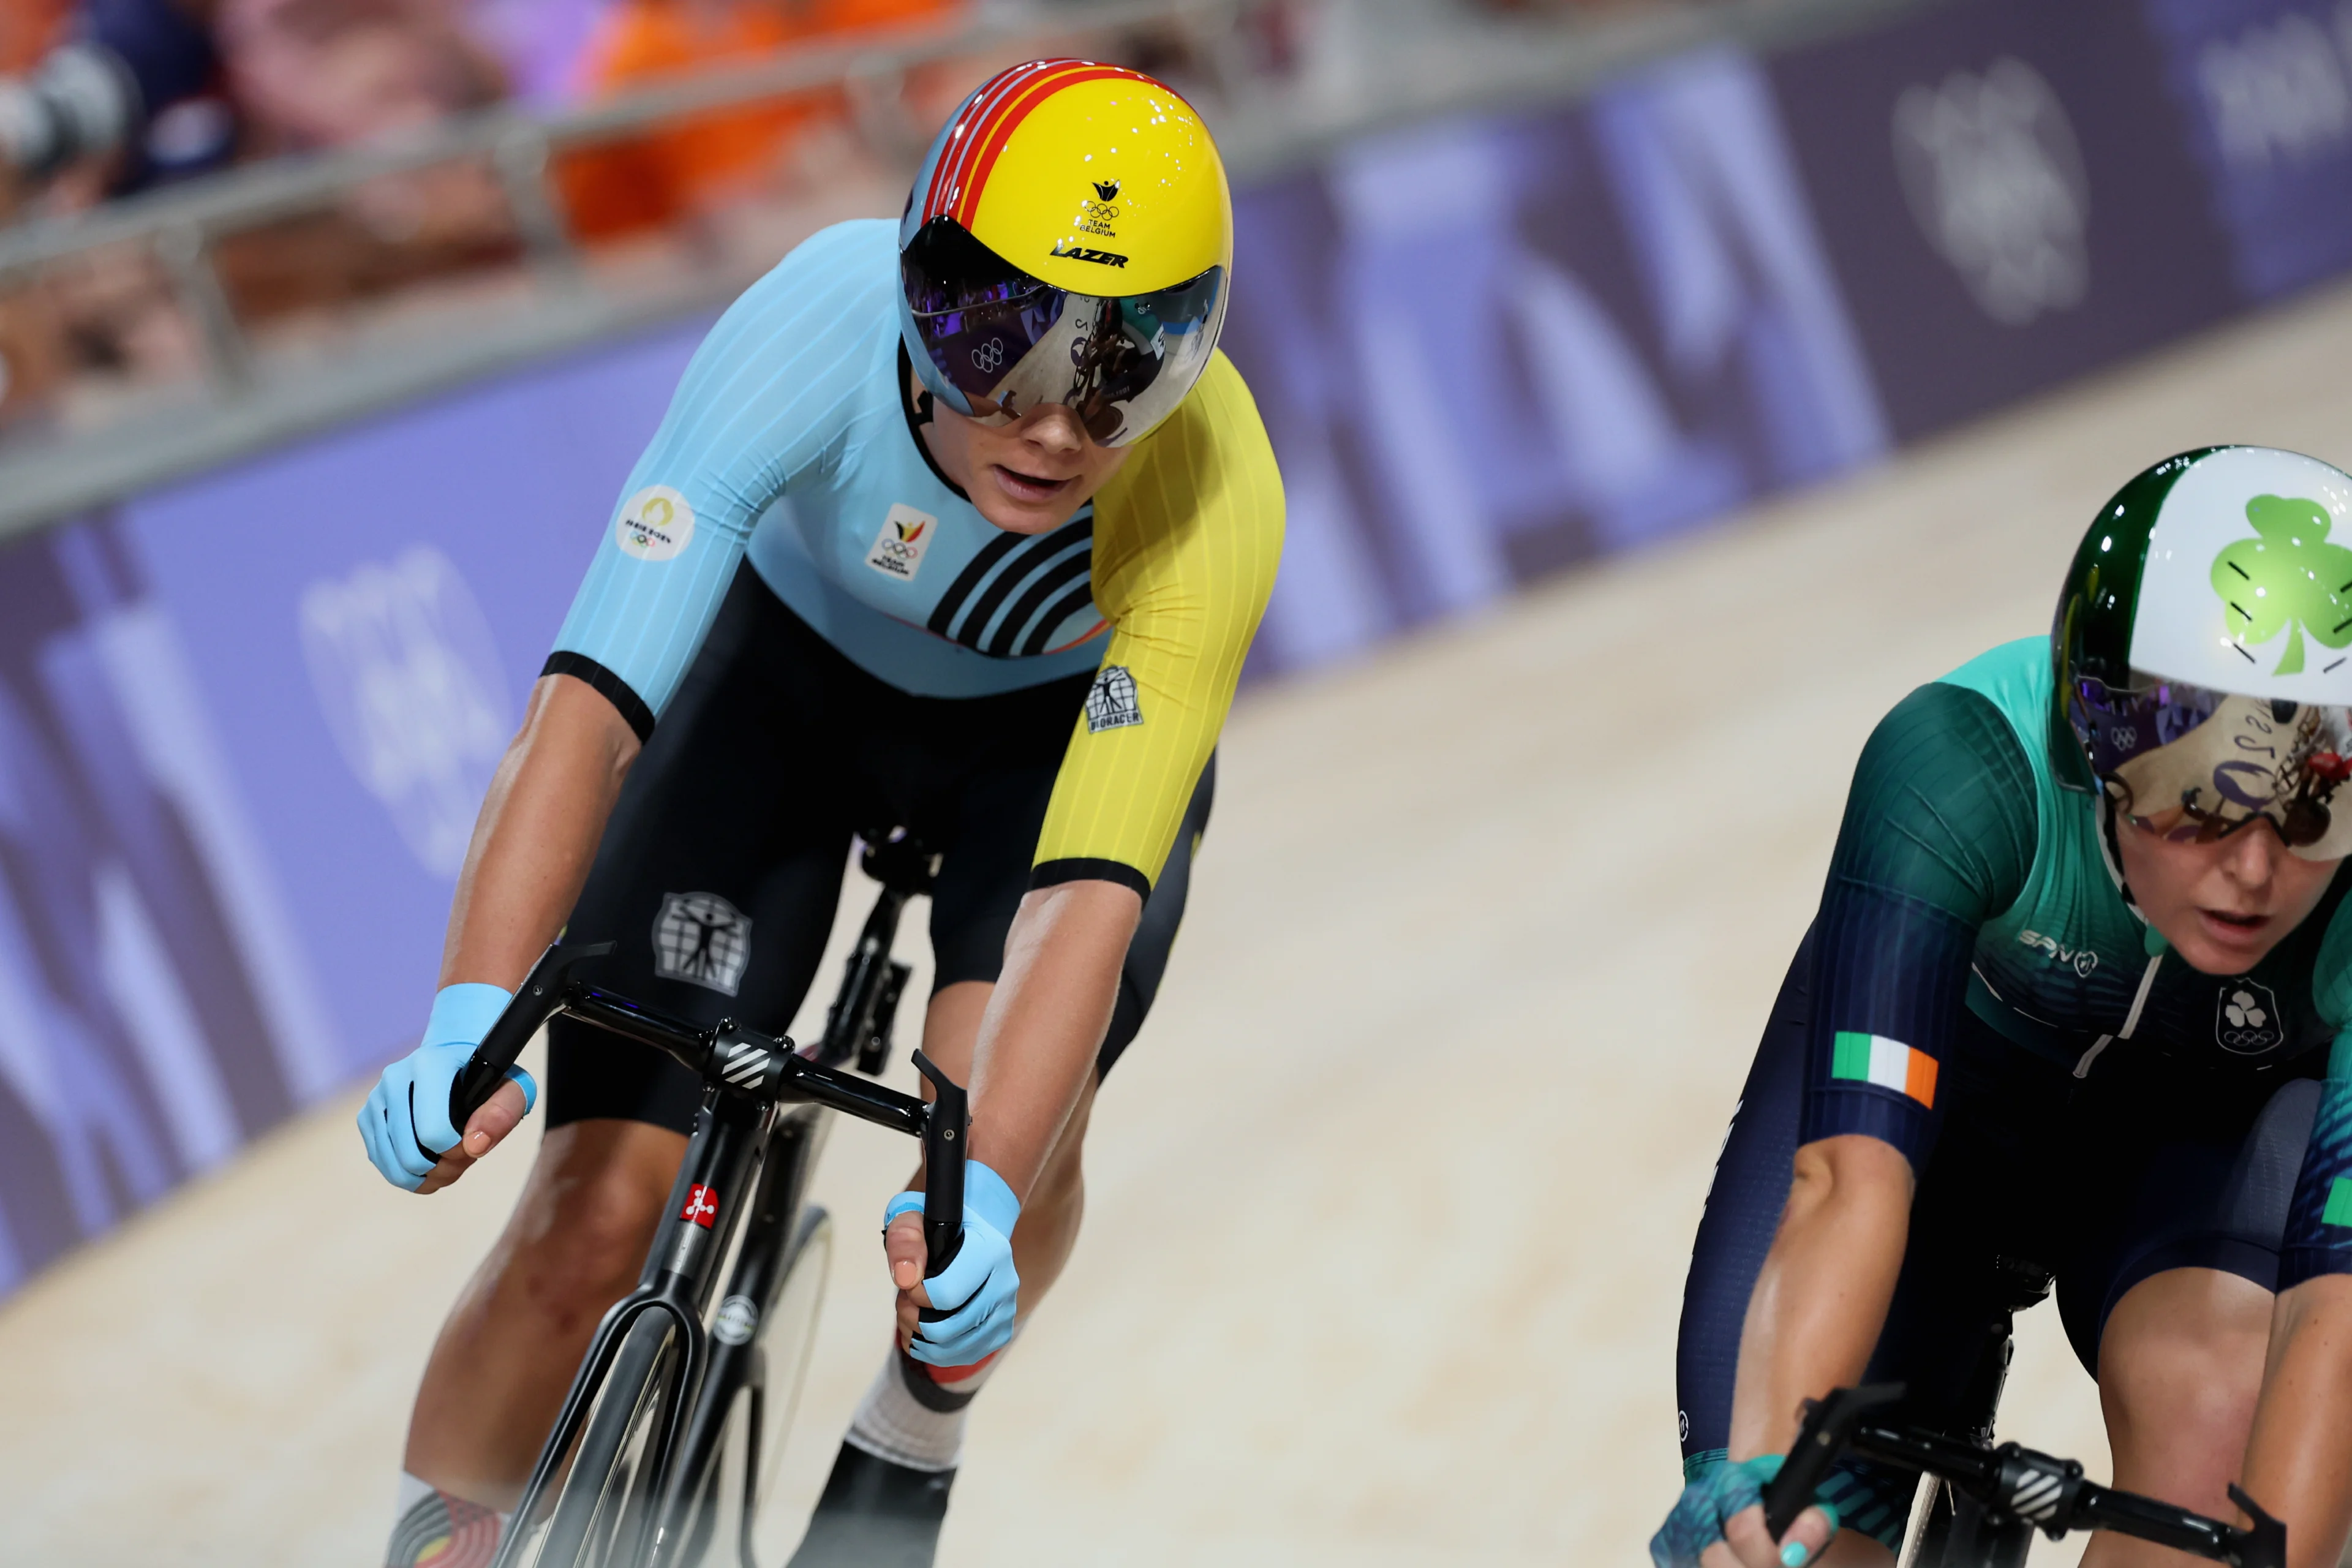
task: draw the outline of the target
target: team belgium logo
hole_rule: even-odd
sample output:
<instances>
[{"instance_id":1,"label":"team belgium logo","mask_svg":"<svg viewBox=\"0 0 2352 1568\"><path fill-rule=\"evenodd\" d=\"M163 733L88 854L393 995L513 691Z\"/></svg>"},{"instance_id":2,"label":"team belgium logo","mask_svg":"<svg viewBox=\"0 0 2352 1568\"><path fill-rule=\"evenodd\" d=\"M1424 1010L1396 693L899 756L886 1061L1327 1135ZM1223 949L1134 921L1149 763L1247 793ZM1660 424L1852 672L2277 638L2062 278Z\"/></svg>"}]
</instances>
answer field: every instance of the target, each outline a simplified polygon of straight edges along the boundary
<instances>
[{"instance_id":1,"label":"team belgium logo","mask_svg":"<svg viewBox=\"0 0 2352 1568\"><path fill-rule=\"evenodd\" d=\"M912 582L937 531L937 520L902 503L892 505L866 560L866 564L882 574L901 582Z\"/></svg>"}]
</instances>

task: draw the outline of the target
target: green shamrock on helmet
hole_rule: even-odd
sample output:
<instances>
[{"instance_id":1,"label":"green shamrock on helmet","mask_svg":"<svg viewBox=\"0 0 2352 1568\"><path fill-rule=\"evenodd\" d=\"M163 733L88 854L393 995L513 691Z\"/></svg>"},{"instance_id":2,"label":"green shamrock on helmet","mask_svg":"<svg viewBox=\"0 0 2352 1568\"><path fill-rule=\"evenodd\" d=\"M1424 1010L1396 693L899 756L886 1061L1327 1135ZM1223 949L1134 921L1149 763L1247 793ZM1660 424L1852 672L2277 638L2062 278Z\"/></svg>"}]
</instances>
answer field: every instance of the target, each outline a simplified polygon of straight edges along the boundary
<instances>
[{"instance_id":1,"label":"green shamrock on helmet","mask_svg":"<svg viewBox=\"0 0 2352 1568\"><path fill-rule=\"evenodd\" d=\"M2352 550L2326 542L2332 521L2325 508L2311 500L2261 494L2247 503L2246 515L2259 538L2231 542L2218 554L2211 571L2211 584L2225 605L2225 623L2231 635L2246 643L2265 643L2284 627L2291 635L2274 674L2300 674L2305 667L2305 632L2334 650L2352 642Z\"/></svg>"}]
</instances>

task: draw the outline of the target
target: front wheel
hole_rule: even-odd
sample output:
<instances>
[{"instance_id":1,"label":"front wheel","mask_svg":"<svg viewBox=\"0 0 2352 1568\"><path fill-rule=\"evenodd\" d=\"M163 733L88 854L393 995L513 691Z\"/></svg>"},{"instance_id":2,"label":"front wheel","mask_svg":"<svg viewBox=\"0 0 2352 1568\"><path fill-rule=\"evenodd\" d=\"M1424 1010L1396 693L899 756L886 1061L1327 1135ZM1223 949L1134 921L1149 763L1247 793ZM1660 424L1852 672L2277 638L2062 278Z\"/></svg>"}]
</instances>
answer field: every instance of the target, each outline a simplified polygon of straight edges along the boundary
<instances>
[{"instance_id":1,"label":"front wheel","mask_svg":"<svg viewBox=\"0 0 2352 1568\"><path fill-rule=\"evenodd\" d=\"M721 1457L706 1496L709 1504L693 1530L688 1561L706 1568L725 1568L731 1560L745 1568L782 1563L807 1521L772 1506L792 1423L813 1357L822 1300L832 1257L834 1231L827 1211L812 1205L802 1214L771 1300L751 1326L752 1367L730 1415Z\"/></svg>"},{"instance_id":2,"label":"front wheel","mask_svg":"<svg viewBox=\"0 0 2352 1568\"><path fill-rule=\"evenodd\" d=\"M576 1445L547 1529L531 1561L535 1568L623 1568L640 1560L651 1508L651 1460L669 1409L665 1393L676 1331L668 1317L657 1311L641 1315L630 1327Z\"/></svg>"}]
</instances>

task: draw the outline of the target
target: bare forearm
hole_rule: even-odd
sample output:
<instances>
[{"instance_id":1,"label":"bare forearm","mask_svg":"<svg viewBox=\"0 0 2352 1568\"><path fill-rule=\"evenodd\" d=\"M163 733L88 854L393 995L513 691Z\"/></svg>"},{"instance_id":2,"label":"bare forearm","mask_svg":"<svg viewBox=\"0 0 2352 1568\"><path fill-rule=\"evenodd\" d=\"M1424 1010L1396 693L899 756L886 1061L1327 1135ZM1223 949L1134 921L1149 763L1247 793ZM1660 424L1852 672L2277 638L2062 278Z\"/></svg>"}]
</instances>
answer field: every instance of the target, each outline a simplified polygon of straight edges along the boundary
<instances>
[{"instance_id":1,"label":"bare forearm","mask_svg":"<svg viewBox=\"0 0 2352 1568\"><path fill-rule=\"evenodd\" d=\"M619 788L639 749L635 735L608 700L583 683L566 676L549 676L535 684L521 730L510 745L488 792L457 885L440 974L441 983L484 982L513 989L565 921L583 887Z\"/></svg>"},{"instance_id":2,"label":"bare forearm","mask_svg":"<svg viewBox=\"0 0 2352 1568\"><path fill-rule=\"evenodd\" d=\"M2327 1276L2305 1281L2281 1295L2274 1309L2269 1353L2242 1484L2261 1507L2286 1522L2290 1568L2335 1568L2352 1526L2352 1277Z\"/></svg>"},{"instance_id":3,"label":"bare forearm","mask_svg":"<svg viewBox=\"0 0 2352 1568\"><path fill-rule=\"evenodd\" d=\"M1110 1022L1125 954L1141 913L1141 901L1132 890L1113 882L1085 880L1033 891L1025 897L1007 935L1005 963L981 1025L972 1073L972 1158L987 1163L1025 1201L1077 1100Z\"/></svg>"},{"instance_id":4,"label":"bare forearm","mask_svg":"<svg viewBox=\"0 0 2352 1568\"><path fill-rule=\"evenodd\" d=\"M1729 1448L1735 1459L1786 1451L1795 1436L1800 1401L1860 1380L1883 1326L1906 1247L1912 1181L1908 1163L1898 1151L1872 1138L1844 1135L1800 1149L1789 1204L1749 1303L1742 1335Z\"/></svg>"}]
</instances>

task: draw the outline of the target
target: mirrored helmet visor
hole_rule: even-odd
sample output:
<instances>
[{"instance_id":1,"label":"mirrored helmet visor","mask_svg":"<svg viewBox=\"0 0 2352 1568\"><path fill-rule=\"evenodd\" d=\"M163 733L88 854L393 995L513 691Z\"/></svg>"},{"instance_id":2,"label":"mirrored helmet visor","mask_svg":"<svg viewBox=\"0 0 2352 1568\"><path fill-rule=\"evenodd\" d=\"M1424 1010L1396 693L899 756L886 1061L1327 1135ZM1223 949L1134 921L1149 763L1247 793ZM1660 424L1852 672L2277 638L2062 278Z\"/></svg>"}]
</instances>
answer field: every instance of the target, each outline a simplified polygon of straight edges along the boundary
<instances>
[{"instance_id":1,"label":"mirrored helmet visor","mask_svg":"<svg viewBox=\"0 0 2352 1568\"><path fill-rule=\"evenodd\" d=\"M918 336L938 374L967 399L971 416L991 422L1011 421L1046 403L1067 405L1097 445L1120 446L1139 438L1171 414L1206 370L1226 305L1225 270L1217 266L1176 287L1146 294L1113 298L1068 293L1012 270L969 237L929 243L945 220L933 220L901 256L902 279Z\"/></svg>"},{"instance_id":2,"label":"mirrored helmet visor","mask_svg":"<svg viewBox=\"0 0 2352 1568\"><path fill-rule=\"evenodd\" d=\"M2289 849L2305 859L2331 860L2352 854L2352 792L2337 793L2352 773L2352 709L2228 694L2134 672L2132 687L2118 689L2095 679L2079 679L2068 695L2068 716L2098 775L2123 811L2151 818L2177 809L2200 841L2226 836L2262 817L2270 820Z\"/></svg>"}]
</instances>

